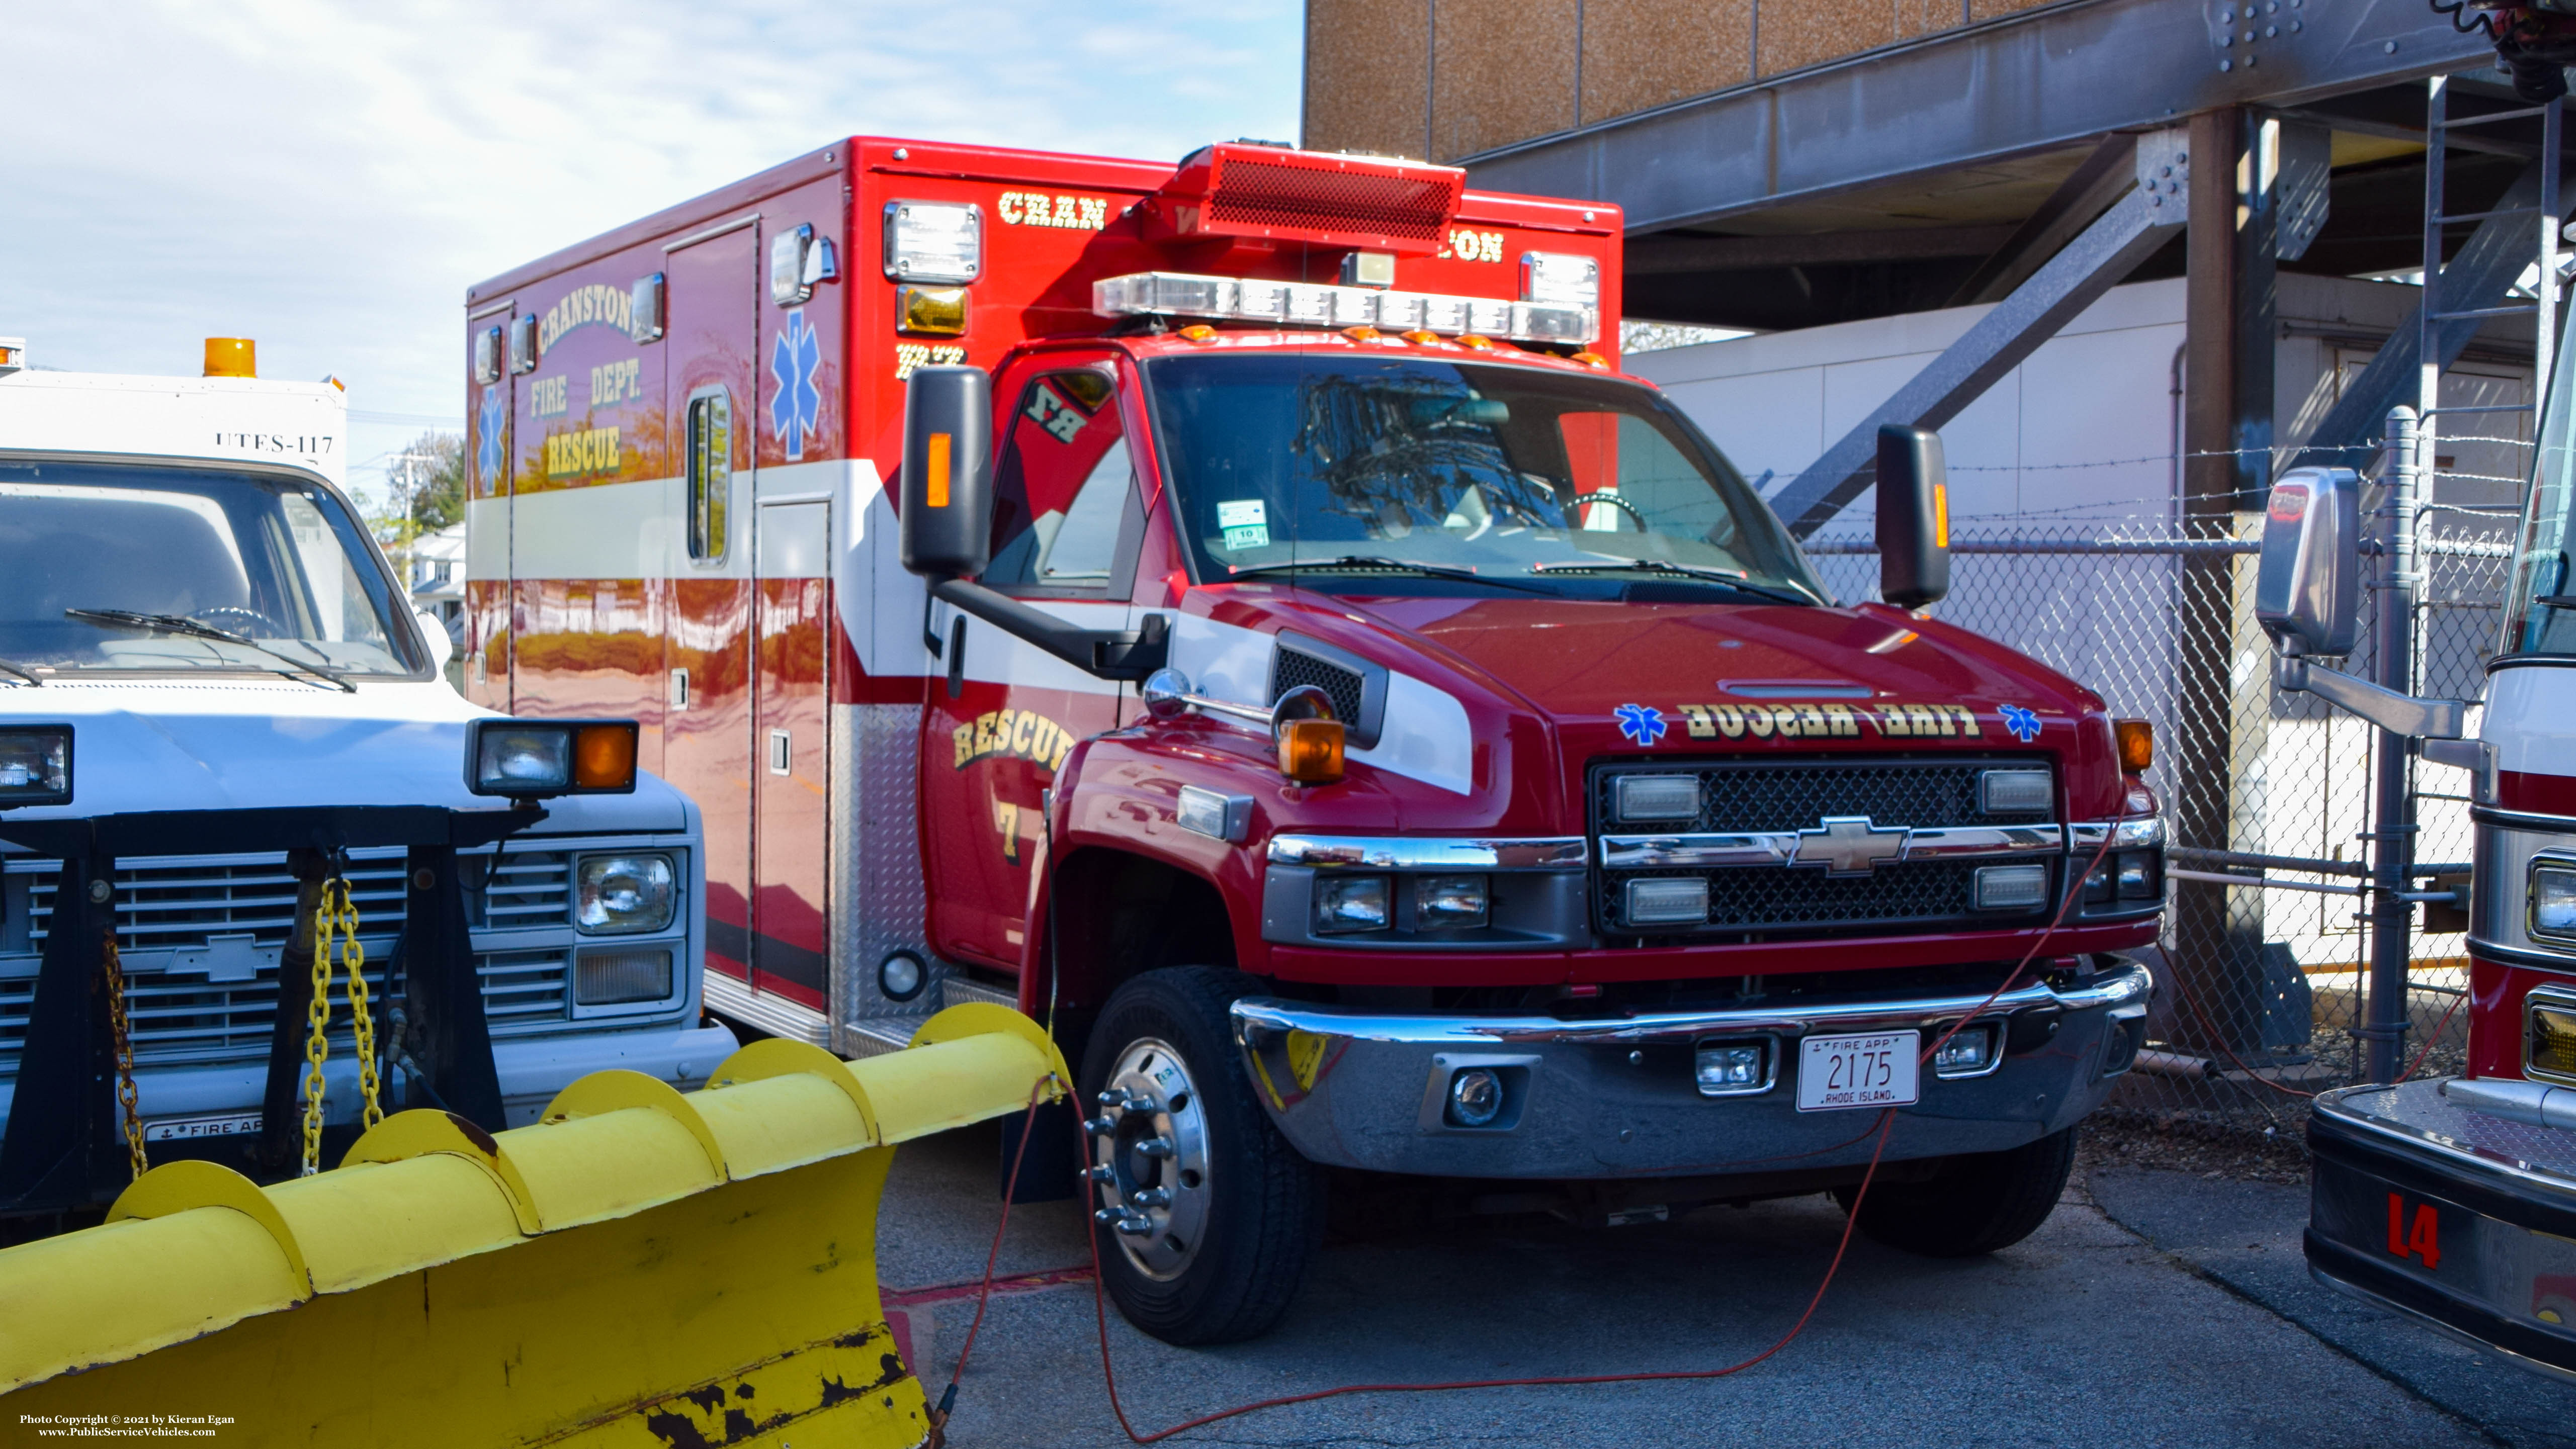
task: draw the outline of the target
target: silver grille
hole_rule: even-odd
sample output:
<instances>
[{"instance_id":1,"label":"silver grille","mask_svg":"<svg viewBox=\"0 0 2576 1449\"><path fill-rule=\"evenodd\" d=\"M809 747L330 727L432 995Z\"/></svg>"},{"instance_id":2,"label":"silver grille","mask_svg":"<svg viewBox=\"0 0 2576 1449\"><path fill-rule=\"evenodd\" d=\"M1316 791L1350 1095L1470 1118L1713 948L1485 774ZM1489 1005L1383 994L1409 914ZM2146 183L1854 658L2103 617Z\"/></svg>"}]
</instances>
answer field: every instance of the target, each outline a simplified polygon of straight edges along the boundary
<instances>
[{"instance_id":1,"label":"silver grille","mask_svg":"<svg viewBox=\"0 0 2576 1449\"><path fill-rule=\"evenodd\" d=\"M201 969L172 970L176 954L227 937L272 951L290 934L296 889L282 854L142 859L122 864L117 873L116 933L126 972L138 1063L198 1063L263 1057L268 1049L278 990L274 962L262 964L250 980L216 981ZM14 1073L32 1009L37 967L52 912L57 866L50 860L8 860L0 888L0 1075ZM485 886L467 893L469 925L480 931L565 927L569 912L569 857L561 852L516 851L493 864L490 852L467 855L469 883L481 866ZM537 1030L567 1019L570 940L550 949L477 952L475 959L488 1019L495 1036ZM385 974L404 917L400 850L353 851L348 873L368 961L366 975L383 1023L402 982ZM336 1040L347 1041L345 985L333 994Z\"/></svg>"}]
</instances>

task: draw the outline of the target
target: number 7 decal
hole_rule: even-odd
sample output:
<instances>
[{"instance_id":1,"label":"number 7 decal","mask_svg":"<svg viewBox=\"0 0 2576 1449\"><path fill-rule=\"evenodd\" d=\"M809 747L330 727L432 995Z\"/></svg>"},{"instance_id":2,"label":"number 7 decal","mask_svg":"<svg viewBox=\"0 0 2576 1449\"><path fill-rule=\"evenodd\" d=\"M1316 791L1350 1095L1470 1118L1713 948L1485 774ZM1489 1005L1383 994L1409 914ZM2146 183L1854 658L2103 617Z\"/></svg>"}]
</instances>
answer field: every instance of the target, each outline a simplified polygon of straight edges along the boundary
<instances>
[{"instance_id":1,"label":"number 7 decal","mask_svg":"<svg viewBox=\"0 0 2576 1449\"><path fill-rule=\"evenodd\" d=\"M2388 1195L2388 1249L2393 1256L2418 1259L2429 1270L2438 1270L2441 1254L2438 1239L2439 1218L2437 1210L2430 1202L2417 1205L2410 1227L2407 1221L2401 1194L2392 1191Z\"/></svg>"}]
</instances>

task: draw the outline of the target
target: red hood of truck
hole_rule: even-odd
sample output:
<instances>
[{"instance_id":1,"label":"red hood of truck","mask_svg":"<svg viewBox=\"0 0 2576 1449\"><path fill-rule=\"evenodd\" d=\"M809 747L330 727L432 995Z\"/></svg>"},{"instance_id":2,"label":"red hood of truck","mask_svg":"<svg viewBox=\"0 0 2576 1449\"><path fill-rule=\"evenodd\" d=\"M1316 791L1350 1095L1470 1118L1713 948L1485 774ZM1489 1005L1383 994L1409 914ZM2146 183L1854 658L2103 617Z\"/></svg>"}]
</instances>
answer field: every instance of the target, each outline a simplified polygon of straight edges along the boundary
<instances>
[{"instance_id":1,"label":"red hood of truck","mask_svg":"<svg viewBox=\"0 0 2576 1449\"><path fill-rule=\"evenodd\" d=\"M2100 697L2038 662L1964 630L1875 604L1855 608L1517 599L1335 597L1286 591L1233 615L1262 614L1458 696L1479 726L1479 791L1495 809L1494 827L1573 829L1585 766L1596 759L1701 754L1919 753L1941 749L2007 754L2042 750L2059 757L2069 808L2094 818L2117 811L2123 790ZM1512 747L1489 754L1482 741L1507 737Z\"/></svg>"}]
</instances>

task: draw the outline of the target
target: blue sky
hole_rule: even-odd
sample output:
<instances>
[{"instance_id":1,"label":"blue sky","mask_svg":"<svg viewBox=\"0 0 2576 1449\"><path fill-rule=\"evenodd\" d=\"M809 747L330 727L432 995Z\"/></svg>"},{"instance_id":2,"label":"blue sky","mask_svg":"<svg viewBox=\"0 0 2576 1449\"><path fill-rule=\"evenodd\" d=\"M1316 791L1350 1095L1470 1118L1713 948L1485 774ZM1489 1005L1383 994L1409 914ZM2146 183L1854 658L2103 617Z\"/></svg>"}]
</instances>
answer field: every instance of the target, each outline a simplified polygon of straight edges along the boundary
<instances>
[{"instance_id":1,"label":"blue sky","mask_svg":"<svg viewBox=\"0 0 2576 1449\"><path fill-rule=\"evenodd\" d=\"M193 374L205 335L256 337L263 376L344 379L353 411L352 484L365 492L381 482L381 459L430 425L462 425L456 362L464 288L488 275L844 135L877 133L1168 159L1211 139L1297 136L1302 10L1299 0L1134 0L1112 7L1006 0L924 5L872 1L730 0L721 6L660 0L475 0L446 4L241 0L223 4L0 0L0 30L8 36L10 137L0 161L0 334L25 335L37 365L92 371Z\"/></svg>"}]
</instances>

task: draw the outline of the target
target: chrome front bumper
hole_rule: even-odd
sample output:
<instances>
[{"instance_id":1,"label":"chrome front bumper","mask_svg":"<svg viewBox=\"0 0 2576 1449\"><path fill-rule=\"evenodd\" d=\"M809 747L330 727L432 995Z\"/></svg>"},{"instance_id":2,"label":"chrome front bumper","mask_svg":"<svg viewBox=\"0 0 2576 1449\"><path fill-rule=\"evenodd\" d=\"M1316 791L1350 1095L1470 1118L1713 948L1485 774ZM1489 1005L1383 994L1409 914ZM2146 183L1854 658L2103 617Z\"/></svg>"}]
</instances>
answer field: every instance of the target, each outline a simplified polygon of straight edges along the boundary
<instances>
[{"instance_id":1,"label":"chrome front bumper","mask_svg":"<svg viewBox=\"0 0 2576 1449\"><path fill-rule=\"evenodd\" d=\"M2313 1160L2312 1213L2304 1244L2311 1271L2320 1281L2550 1376L2576 1382L2576 1129L2506 1116L2449 1096L2447 1079L2333 1090L2316 1099L2308 1133Z\"/></svg>"},{"instance_id":2,"label":"chrome front bumper","mask_svg":"<svg viewBox=\"0 0 2576 1449\"><path fill-rule=\"evenodd\" d=\"M2135 1051L2153 981L2145 967L2126 963L2066 992L2035 983L1992 1000L1980 996L1839 1001L1571 1021L1542 1016L1397 1015L1249 997L1232 1006L1236 1038L1266 1111L1301 1154L1318 1163L1399 1173L1478 1178L1587 1179L1774 1172L1857 1164L1871 1156L1873 1112L1796 1110L1797 1041L1807 1035L1919 1029L1929 1036L1966 1017L2003 1026L1998 1038L2020 1044L1983 1075L1945 1079L1924 1068L1919 1102L1901 1109L1886 1149L1889 1160L2006 1150L2071 1125L2098 1106ZM1770 1039L1774 1078L1760 1090L1716 1099L1700 1095L1693 1072L1694 1044L1713 1037ZM1491 1127L1467 1128L1449 1123L1442 1110L1451 1073L1480 1065L1508 1072L1507 1108Z\"/></svg>"}]
</instances>

